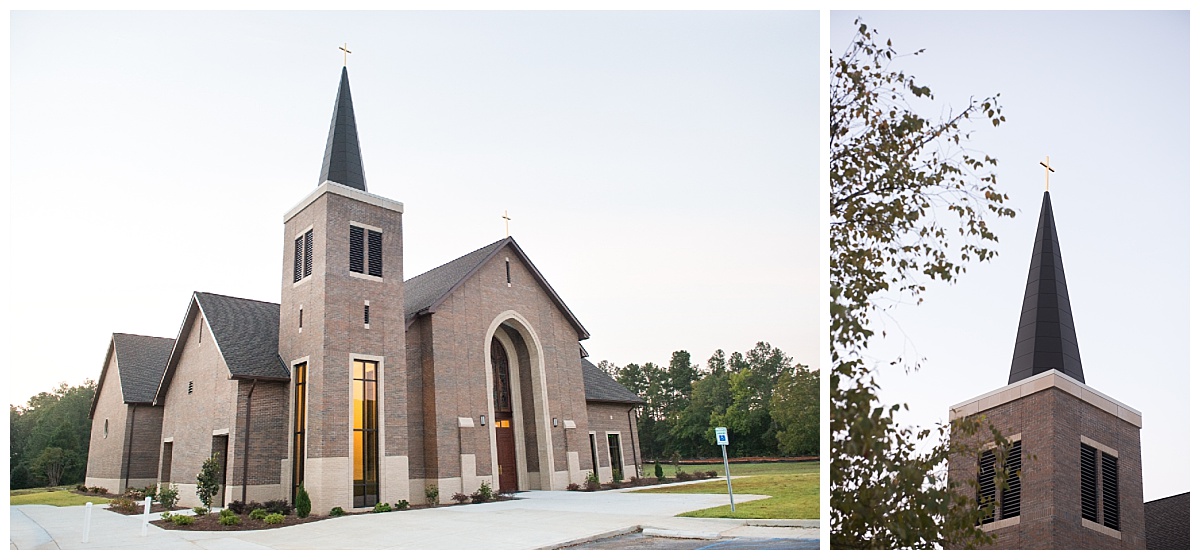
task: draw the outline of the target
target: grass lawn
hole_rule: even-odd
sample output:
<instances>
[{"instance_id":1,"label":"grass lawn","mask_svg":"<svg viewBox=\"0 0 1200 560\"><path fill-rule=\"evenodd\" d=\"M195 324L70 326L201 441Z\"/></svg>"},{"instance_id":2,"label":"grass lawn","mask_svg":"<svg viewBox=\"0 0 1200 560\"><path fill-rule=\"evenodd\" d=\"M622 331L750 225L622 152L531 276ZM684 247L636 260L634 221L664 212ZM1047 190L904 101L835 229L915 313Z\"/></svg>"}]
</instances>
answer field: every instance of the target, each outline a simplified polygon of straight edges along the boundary
<instances>
[{"instance_id":1,"label":"grass lawn","mask_svg":"<svg viewBox=\"0 0 1200 560\"><path fill-rule=\"evenodd\" d=\"M10 491L10 505L21 505L40 504L56 506L69 506L84 505L89 501L97 505L109 503L109 499L99 496L82 496L69 491L67 486L49 489L43 488L15 490Z\"/></svg>"},{"instance_id":2,"label":"grass lawn","mask_svg":"<svg viewBox=\"0 0 1200 560\"><path fill-rule=\"evenodd\" d=\"M745 477L732 480L734 494L755 494L768 495L772 498L737 504L737 512L731 513L728 505L681 514L690 517L710 517L748 519L819 519L819 461L799 463L730 464L731 475ZM665 488L657 488L637 491L651 493L680 493L727 494L723 466L689 465L685 468L688 472L697 471L717 470L721 474L720 478L706 482ZM663 474L673 474L674 466L666 466Z\"/></svg>"}]
</instances>

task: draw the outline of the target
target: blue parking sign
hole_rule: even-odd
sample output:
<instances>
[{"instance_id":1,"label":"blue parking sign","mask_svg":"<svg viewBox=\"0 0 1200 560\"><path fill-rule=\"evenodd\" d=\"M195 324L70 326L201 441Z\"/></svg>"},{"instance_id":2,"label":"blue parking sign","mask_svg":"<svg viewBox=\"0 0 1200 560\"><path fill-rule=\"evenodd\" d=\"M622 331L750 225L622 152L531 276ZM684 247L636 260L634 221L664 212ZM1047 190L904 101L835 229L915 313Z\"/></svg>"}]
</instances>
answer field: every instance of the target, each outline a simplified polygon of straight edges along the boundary
<instances>
[{"instance_id":1,"label":"blue parking sign","mask_svg":"<svg viewBox=\"0 0 1200 560\"><path fill-rule=\"evenodd\" d=\"M723 427L716 427L715 431L717 443L719 445L724 446L728 445L728 437L727 428Z\"/></svg>"}]
</instances>

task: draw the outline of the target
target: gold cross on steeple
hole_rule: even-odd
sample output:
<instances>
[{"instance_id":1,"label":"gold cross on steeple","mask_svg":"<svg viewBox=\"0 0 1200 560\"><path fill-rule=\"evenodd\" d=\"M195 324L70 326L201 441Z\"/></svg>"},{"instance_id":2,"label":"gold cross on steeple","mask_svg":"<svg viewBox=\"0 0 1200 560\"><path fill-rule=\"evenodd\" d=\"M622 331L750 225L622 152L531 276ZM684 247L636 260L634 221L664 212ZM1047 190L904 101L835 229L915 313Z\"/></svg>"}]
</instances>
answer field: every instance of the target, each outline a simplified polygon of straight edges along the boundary
<instances>
[{"instance_id":1,"label":"gold cross on steeple","mask_svg":"<svg viewBox=\"0 0 1200 560\"><path fill-rule=\"evenodd\" d=\"M505 228L506 238L510 237L509 232L509 223L511 219L507 214L507 210L505 210L505 214L501 217L505 220Z\"/></svg>"},{"instance_id":2,"label":"gold cross on steeple","mask_svg":"<svg viewBox=\"0 0 1200 560\"><path fill-rule=\"evenodd\" d=\"M348 59L347 55L352 53L348 50L346 42L342 46L338 48L344 52L344 66L346 66L348 61Z\"/></svg>"},{"instance_id":3,"label":"gold cross on steeple","mask_svg":"<svg viewBox=\"0 0 1200 560\"><path fill-rule=\"evenodd\" d=\"M1046 170L1045 189L1048 193L1049 187L1049 181L1050 173L1056 171L1049 165L1049 155L1044 162L1039 162Z\"/></svg>"}]
</instances>

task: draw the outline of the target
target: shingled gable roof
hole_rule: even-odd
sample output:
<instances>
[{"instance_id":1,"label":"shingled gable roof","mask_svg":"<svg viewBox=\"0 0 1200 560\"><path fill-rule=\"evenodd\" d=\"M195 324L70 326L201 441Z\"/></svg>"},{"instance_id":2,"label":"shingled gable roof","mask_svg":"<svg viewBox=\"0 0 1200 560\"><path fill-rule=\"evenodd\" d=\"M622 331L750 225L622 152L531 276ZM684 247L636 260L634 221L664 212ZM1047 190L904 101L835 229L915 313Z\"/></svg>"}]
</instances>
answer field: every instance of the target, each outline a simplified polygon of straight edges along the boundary
<instances>
[{"instance_id":1,"label":"shingled gable roof","mask_svg":"<svg viewBox=\"0 0 1200 560\"><path fill-rule=\"evenodd\" d=\"M1144 503L1145 534L1146 548L1150 550L1185 550L1190 549L1190 491L1180 494Z\"/></svg>"},{"instance_id":2,"label":"shingled gable roof","mask_svg":"<svg viewBox=\"0 0 1200 560\"><path fill-rule=\"evenodd\" d=\"M631 404L644 404L643 400L586 359L581 359L585 392L585 401L592 402L624 403Z\"/></svg>"},{"instance_id":3,"label":"shingled gable roof","mask_svg":"<svg viewBox=\"0 0 1200 560\"><path fill-rule=\"evenodd\" d=\"M193 296L155 397L155 403L164 396L184 347L178 342L190 339L190 329L196 315L200 314L208 325L218 349L232 377L245 379L290 380L290 375L278 352L279 304L200 292L195 292Z\"/></svg>"},{"instance_id":4,"label":"shingled gable roof","mask_svg":"<svg viewBox=\"0 0 1200 560\"><path fill-rule=\"evenodd\" d=\"M89 414L89 418L94 416L102 388L108 373L107 365L115 353L118 375L118 383L122 393L122 401L126 404L148 404L152 403L174 343L174 339L121 333L113 333L104 363L105 367L100 376Z\"/></svg>"},{"instance_id":5,"label":"shingled gable roof","mask_svg":"<svg viewBox=\"0 0 1200 560\"><path fill-rule=\"evenodd\" d=\"M539 284L576 330L580 340L588 339L590 335L534 265L512 237L507 237L465 255L408 280L404 282L406 327L412 323L418 315L434 313L439 305L505 247L512 247L513 251L531 272Z\"/></svg>"}]
</instances>

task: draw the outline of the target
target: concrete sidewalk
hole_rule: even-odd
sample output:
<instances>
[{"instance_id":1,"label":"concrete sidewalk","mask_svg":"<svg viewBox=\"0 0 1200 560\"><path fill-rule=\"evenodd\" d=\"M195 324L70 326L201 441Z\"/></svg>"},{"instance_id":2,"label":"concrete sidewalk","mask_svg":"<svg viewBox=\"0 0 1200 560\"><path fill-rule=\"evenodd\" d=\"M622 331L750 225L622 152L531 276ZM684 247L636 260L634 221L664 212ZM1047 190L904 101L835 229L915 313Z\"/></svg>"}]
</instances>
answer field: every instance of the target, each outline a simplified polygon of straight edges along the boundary
<instances>
[{"instance_id":1,"label":"concrete sidewalk","mask_svg":"<svg viewBox=\"0 0 1200 560\"><path fill-rule=\"evenodd\" d=\"M729 504L727 495L675 494L632 494L622 491L593 492L535 491L519 493L513 501L345 517L271 530L225 532L169 531L150 525L146 538L141 536L142 516L127 516L94 507L89 543L81 543L84 507L10 506L10 549L408 549L412 550L451 549L550 549L643 529L648 534L684 538L756 537L761 538L818 538L817 521L676 518L679 513ZM756 495L734 495L737 503L766 498Z\"/></svg>"}]
</instances>

